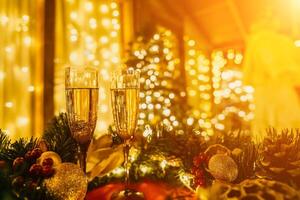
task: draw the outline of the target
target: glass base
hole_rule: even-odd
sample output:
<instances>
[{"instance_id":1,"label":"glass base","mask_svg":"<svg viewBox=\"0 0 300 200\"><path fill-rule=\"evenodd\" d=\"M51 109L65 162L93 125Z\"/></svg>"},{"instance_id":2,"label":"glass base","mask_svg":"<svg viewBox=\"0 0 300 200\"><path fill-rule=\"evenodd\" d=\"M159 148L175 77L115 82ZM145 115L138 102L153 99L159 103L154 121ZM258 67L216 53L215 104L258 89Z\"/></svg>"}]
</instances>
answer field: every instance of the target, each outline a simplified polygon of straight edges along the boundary
<instances>
[{"instance_id":1,"label":"glass base","mask_svg":"<svg viewBox=\"0 0 300 200\"><path fill-rule=\"evenodd\" d=\"M112 194L111 200L144 200L145 198L144 199L144 194L141 192L135 191L137 190L129 189L124 189L126 190L122 190L118 192L113 193L113 196Z\"/></svg>"}]
</instances>

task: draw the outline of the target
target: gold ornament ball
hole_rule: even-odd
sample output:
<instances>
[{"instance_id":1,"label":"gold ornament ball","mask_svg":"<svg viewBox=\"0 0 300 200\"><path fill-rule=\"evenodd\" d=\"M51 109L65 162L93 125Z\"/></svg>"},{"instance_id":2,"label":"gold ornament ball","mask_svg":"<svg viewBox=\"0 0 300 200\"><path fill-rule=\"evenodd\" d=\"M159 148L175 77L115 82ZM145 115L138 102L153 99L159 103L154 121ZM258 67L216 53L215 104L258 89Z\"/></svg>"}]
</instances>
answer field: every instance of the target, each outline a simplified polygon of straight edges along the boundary
<instances>
[{"instance_id":1,"label":"gold ornament ball","mask_svg":"<svg viewBox=\"0 0 300 200\"><path fill-rule=\"evenodd\" d=\"M53 195L60 200L83 200L86 194L87 190L87 179L84 173L80 168L80 167L72 163L63 163L59 165L58 165L54 176L50 178L45 180L45 185L48 191Z\"/></svg>"},{"instance_id":2,"label":"gold ornament ball","mask_svg":"<svg viewBox=\"0 0 300 200\"><path fill-rule=\"evenodd\" d=\"M234 160L229 156L224 154L217 154L213 156L212 156L209 161L208 166L209 171L216 180L224 181L227 182L231 182L235 180L237 178L238 174L238 167Z\"/></svg>"}]
</instances>

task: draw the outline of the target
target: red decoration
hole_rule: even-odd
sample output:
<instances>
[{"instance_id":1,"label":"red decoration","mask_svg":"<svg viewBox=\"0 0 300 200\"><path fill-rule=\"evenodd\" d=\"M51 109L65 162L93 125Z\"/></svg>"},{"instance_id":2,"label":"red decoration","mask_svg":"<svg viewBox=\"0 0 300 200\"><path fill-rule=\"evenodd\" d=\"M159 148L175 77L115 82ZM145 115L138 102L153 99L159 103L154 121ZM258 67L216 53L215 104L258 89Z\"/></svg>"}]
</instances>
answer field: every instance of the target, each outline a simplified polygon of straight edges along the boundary
<instances>
[{"instance_id":1,"label":"red decoration","mask_svg":"<svg viewBox=\"0 0 300 200\"><path fill-rule=\"evenodd\" d=\"M55 170L51 167L53 166L45 165L47 166L43 166L42 173L43 176L47 178L48 177L50 177L54 174Z\"/></svg>"},{"instance_id":2,"label":"red decoration","mask_svg":"<svg viewBox=\"0 0 300 200\"><path fill-rule=\"evenodd\" d=\"M199 155L194 157L193 162L194 165L191 172L194 176L195 177L195 181L194 183L196 186L205 187L206 183L205 178L205 168L207 165L208 160L209 160L207 155L204 153L200 153Z\"/></svg>"},{"instance_id":3,"label":"red decoration","mask_svg":"<svg viewBox=\"0 0 300 200\"><path fill-rule=\"evenodd\" d=\"M24 162L24 158L22 157L17 157L13 162L13 168L14 170L18 170L23 164Z\"/></svg>"},{"instance_id":4,"label":"red decoration","mask_svg":"<svg viewBox=\"0 0 300 200\"><path fill-rule=\"evenodd\" d=\"M42 150L40 148L36 148L32 150L31 153L31 158L36 159L40 157L42 153Z\"/></svg>"},{"instance_id":5,"label":"red decoration","mask_svg":"<svg viewBox=\"0 0 300 200\"><path fill-rule=\"evenodd\" d=\"M48 157L50 158L45 158L42 163L42 166L53 166L54 162L52 158Z\"/></svg>"},{"instance_id":6,"label":"red decoration","mask_svg":"<svg viewBox=\"0 0 300 200\"><path fill-rule=\"evenodd\" d=\"M31 176L35 176L36 177L41 175L43 170L42 166L38 164L34 164L30 167L29 172Z\"/></svg>"},{"instance_id":7,"label":"red decoration","mask_svg":"<svg viewBox=\"0 0 300 200\"><path fill-rule=\"evenodd\" d=\"M25 160L29 161L33 160L33 158L31 154L32 151L28 151L28 153L27 151L24 157L25 157Z\"/></svg>"},{"instance_id":8,"label":"red decoration","mask_svg":"<svg viewBox=\"0 0 300 200\"><path fill-rule=\"evenodd\" d=\"M136 184L132 184L130 187L136 190L143 192L145 196L145 199L154 200L176 199L179 199L184 197L185 200L195 200L197 199L195 195L190 191L185 188L175 188L170 186L163 183L156 183L148 181L144 181L146 182ZM94 190L88 193L86 197L86 200L99 200L97 199L106 200L110 200L111 196L113 193L123 189L125 185L118 183L114 183L116 184L111 184L105 185L105 186Z\"/></svg>"}]
</instances>

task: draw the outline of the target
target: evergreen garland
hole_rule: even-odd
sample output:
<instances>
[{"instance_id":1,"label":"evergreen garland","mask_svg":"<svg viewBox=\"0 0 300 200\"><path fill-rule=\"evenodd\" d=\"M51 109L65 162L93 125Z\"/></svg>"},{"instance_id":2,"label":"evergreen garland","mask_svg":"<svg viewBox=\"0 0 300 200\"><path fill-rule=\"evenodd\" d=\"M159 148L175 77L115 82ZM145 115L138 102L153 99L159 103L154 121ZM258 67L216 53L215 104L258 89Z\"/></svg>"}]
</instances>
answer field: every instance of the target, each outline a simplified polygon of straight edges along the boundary
<instances>
[{"instance_id":1,"label":"evergreen garland","mask_svg":"<svg viewBox=\"0 0 300 200\"><path fill-rule=\"evenodd\" d=\"M45 131L42 138L47 142L48 150L56 152L59 154L63 162L71 162L76 163L77 144L75 140L71 137L71 132L68 125L68 122L66 113L60 113L59 116L55 117L50 123L48 127Z\"/></svg>"},{"instance_id":2,"label":"evergreen garland","mask_svg":"<svg viewBox=\"0 0 300 200\"><path fill-rule=\"evenodd\" d=\"M149 180L157 180L165 182L171 185L183 185L178 176L180 171L190 172L193 165L193 158L199 154L204 152L210 146L216 144L220 144L231 150L233 158L238 166L239 175L235 183L239 183L244 180L250 178L257 178L257 173L261 168L268 172L267 168L261 166L261 158L270 154L270 148L279 152L284 144L289 146L287 153L290 156L288 164L293 163L298 160L300 144L300 132L292 130L284 130L280 133L274 129L268 131L268 135L262 143L256 144L251 137L244 132L240 131L231 132L216 136L207 141L197 131L189 130L182 134L181 131L171 130L166 127L157 126L157 129L152 130L152 135L146 138L141 137L134 147L139 153L136 158L131 164L130 173L132 181L136 182L144 179ZM41 183L39 188L33 190L29 188L25 187L20 190L16 193L15 189L12 185L12 181L16 174L13 174L12 165L13 160L17 157L22 156L28 151L33 149L38 144L38 140L33 138L26 139L22 138L17 141L12 143L7 135L0 131L0 195L0 199L16 200L28 198L29 199L40 199L51 200L53 199ZM66 114L61 114L55 118L44 133L42 138L47 142L49 149L56 152L66 161L71 162L75 161L76 147L75 141L71 138L70 131L67 124L67 118ZM111 173L102 177L98 177L89 183L89 190L109 183L122 181L123 177L115 176ZM110 130L112 137L113 145L117 145L122 142L111 125ZM282 181L281 176L275 176L271 172L264 175L269 178ZM298 180L293 178L294 182L287 182L296 188L298 186L294 184ZM282 162L283 167L288 165ZM164 167L161 166L164 162ZM207 178L212 179L212 177Z\"/></svg>"}]
</instances>

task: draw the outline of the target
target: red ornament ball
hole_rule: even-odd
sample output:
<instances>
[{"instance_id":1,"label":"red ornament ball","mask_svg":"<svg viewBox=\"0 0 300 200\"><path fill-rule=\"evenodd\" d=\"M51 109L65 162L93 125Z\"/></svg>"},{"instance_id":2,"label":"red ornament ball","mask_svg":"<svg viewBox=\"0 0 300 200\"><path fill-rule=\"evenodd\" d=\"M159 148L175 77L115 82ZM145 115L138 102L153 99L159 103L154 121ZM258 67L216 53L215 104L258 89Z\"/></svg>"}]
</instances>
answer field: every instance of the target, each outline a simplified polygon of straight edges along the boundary
<instances>
[{"instance_id":1,"label":"red ornament ball","mask_svg":"<svg viewBox=\"0 0 300 200\"><path fill-rule=\"evenodd\" d=\"M43 166L42 175L47 178L52 176L53 175L55 171L51 166L47 165L45 166Z\"/></svg>"},{"instance_id":2,"label":"red ornament ball","mask_svg":"<svg viewBox=\"0 0 300 200\"><path fill-rule=\"evenodd\" d=\"M25 160L30 161L33 159L31 154L32 152L33 151L30 151L26 152L26 153L24 157L25 157Z\"/></svg>"},{"instance_id":3,"label":"red ornament ball","mask_svg":"<svg viewBox=\"0 0 300 200\"><path fill-rule=\"evenodd\" d=\"M27 182L26 186L27 184L27 186L30 190L34 190L37 189L38 185L38 183L34 181L30 181L28 182Z\"/></svg>"},{"instance_id":4,"label":"red ornament ball","mask_svg":"<svg viewBox=\"0 0 300 200\"><path fill-rule=\"evenodd\" d=\"M43 168L41 165L37 164L33 164L30 168L29 171L30 175L31 175L35 177L40 176L42 174Z\"/></svg>"},{"instance_id":5,"label":"red ornament ball","mask_svg":"<svg viewBox=\"0 0 300 200\"><path fill-rule=\"evenodd\" d=\"M39 158L43 152L42 151L40 148L36 148L32 150L31 155L32 158L35 159Z\"/></svg>"},{"instance_id":6,"label":"red ornament ball","mask_svg":"<svg viewBox=\"0 0 300 200\"><path fill-rule=\"evenodd\" d=\"M13 169L16 170L17 170L23 165L25 161L23 157L17 157L13 162Z\"/></svg>"},{"instance_id":7,"label":"red ornament ball","mask_svg":"<svg viewBox=\"0 0 300 200\"><path fill-rule=\"evenodd\" d=\"M52 158L48 157L50 158L45 158L42 162L42 166L53 166L54 162Z\"/></svg>"},{"instance_id":8,"label":"red ornament ball","mask_svg":"<svg viewBox=\"0 0 300 200\"><path fill-rule=\"evenodd\" d=\"M0 160L0 169L2 169L6 167L6 162L4 160Z\"/></svg>"},{"instance_id":9,"label":"red ornament ball","mask_svg":"<svg viewBox=\"0 0 300 200\"><path fill-rule=\"evenodd\" d=\"M19 187L23 186L24 182L24 178L22 176L18 176L14 178L12 182L12 186L16 188Z\"/></svg>"}]
</instances>

